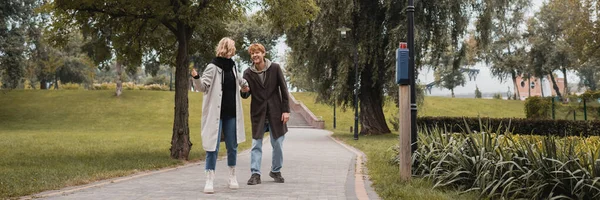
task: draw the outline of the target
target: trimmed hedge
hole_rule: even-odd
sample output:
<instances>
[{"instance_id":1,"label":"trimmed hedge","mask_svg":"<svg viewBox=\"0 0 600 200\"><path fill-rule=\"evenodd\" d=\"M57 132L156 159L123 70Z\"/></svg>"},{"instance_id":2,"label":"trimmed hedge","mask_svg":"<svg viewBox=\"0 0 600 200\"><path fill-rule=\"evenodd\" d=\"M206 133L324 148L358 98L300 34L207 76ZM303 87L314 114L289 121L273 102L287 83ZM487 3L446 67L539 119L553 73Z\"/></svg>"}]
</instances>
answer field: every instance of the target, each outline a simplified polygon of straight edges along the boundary
<instances>
[{"instance_id":1,"label":"trimmed hedge","mask_svg":"<svg viewBox=\"0 0 600 200\"><path fill-rule=\"evenodd\" d=\"M508 131L514 134L533 135L575 136L600 136L600 121L584 121L562 120L535 119L513 118L487 118L465 117L419 117L417 121L419 129L426 128L429 130L437 128L445 129L450 132L466 132L465 125L467 123L469 131L475 131L480 132L492 129L497 130Z\"/></svg>"}]
</instances>

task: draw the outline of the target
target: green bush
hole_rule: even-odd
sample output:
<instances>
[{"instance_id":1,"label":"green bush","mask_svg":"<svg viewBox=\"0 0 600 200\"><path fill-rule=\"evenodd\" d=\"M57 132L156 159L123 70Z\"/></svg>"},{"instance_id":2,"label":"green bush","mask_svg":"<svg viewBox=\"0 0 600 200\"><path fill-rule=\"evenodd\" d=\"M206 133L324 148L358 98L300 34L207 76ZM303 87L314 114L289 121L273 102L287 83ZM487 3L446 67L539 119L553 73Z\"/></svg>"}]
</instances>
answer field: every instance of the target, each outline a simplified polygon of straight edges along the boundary
<instances>
[{"instance_id":1,"label":"green bush","mask_svg":"<svg viewBox=\"0 0 600 200\"><path fill-rule=\"evenodd\" d=\"M530 119L550 119L551 117L551 107L552 105L551 100L546 99L539 97L535 96L537 97L531 97L527 98L524 105L526 117Z\"/></svg>"},{"instance_id":2,"label":"green bush","mask_svg":"<svg viewBox=\"0 0 600 200\"><path fill-rule=\"evenodd\" d=\"M413 175L431 180L435 183L434 187L450 187L469 192L478 192L481 199L598 199L600 195L600 143L599 137L586 138L577 137L561 138L550 136L523 136L507 134L503 135L497 133L504 133L502 127L495 130L488 125L483 133L473 133L467 130L460 133L454 133L440 128L436 129L424 130L419 134L418 143L418 148L413 155ZM392 161L397 165L399 157L394 157ZM392 149L397 152L397 147Z\"/></svg>"},{"instance_id":3,"label":"green bush","mask_svg":"<svg viewBox=\"0 0 600 200\"><path fill-rule=\"evenodd\" d=\"M135 83L131 82L126 82L128 83L123 83L123 88L126 90L139 90L139 89L136 85Z\"/></svg>"},{"instance_id":4,"label":"green bush","mask_svg":"<svg viewBox=\"0 0 600 200\"><path fill-rule=\"evenodd\" d=\"M65 83L60 86L60 89L69 90L76 90L83 89L85 88L80 85L81 84L73 83Z\"/></svg>"},{"instance_id":5,"label":"green bush","mask_svg":"<svg viewBox=\"0 0 600 200\"><path fill-rule=\"evenodd\" d=\"M503 94L497 93L493 95L493 99L502 99L502 95Z\"/></svg>"},{"instance_id":6,"label":"green bush","mask_svg":"<svg viewBox=\"0 0 600 200\"><path fill-rule=\"evenodd\" d=\"M150 84L152 85L148 85L144 86L144 89L147 90L152 90L163 91L167 91L169 90L168 86L157 84Z\"/></svg>"},{"instance_id":7,"label":"green bush","mask_svg":"<svg viewBox=\"0 0 600 200\"><path fill-rule=\"evenodd\" d=\"M600 121L584 121L562 120L538 119L506 118L492 118L460 117L419 117L417 121L419 128L427 129L429 130L437 128L445 128L447 131L457 133L467 130L480 132L485 131L484 127L480 125L482 121L485 126L498 127L505 127L510 126L511 128L510 132L515 134L534 135L545 135L568 136L600 136Z\"/></svg>"},{"instance_id":8,"label":"green bush","mask_svg":"<svg viewBox=\"0 0 600 200\"><path fill-rule=\"evenodd\" d=\"M479 89L477 85L476 87L475 94L475 98L477 98L481 99L482 97L482 93Z\"/></svg>"}]
</instances>

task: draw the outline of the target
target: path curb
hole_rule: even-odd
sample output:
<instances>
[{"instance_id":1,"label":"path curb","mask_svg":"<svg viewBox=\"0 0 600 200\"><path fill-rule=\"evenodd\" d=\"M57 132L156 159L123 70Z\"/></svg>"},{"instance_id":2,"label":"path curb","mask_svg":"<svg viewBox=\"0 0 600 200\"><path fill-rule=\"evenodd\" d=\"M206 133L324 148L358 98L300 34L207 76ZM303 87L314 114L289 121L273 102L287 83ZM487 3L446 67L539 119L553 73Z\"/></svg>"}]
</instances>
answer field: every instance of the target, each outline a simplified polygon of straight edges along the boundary
<instances>
[{"instance_id":1,"label":"path curb","mask_svg":"<svg viewBox=\"0 0 600 200\"><path fill-rule=\"evenodd\" d=\"M364 154L360 151L352 147L333 137L332 136L333 132L327 131L331 133L328 137L337 143L351 152L355 154L355 158L354 175L354 188L356 196L359 200L369 200L371 199L368 194L367 190L365 186L365 182L368 178L368 175L364 174L363 169L364 165L363 160L366 160Z\"/></svg>"}]
</instances>

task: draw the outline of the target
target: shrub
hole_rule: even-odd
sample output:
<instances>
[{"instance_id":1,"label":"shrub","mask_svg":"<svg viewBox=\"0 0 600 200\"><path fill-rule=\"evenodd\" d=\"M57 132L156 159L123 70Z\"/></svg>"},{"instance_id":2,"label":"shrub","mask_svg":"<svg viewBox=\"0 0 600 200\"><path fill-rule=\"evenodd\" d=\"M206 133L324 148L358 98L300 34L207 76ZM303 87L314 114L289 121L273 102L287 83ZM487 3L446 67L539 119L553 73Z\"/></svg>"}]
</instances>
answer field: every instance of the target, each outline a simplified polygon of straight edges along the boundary
<instances>
[{"instance_id":1,"label":"shrub","mask_svg":"<svg viewBox=\"0 0 600 200\"><path fill-rule=\"evenodd\" d=\"M526 117L530 119L547 119L551 118L551 106L552 106L551 102L547 99L542 98L537 96L535 97L531 97L527 98L524 105Z\"/></svg>"},{"instance_id":2,"label":"shrub","mask_svg":"<svg viewBox=\"0 0 600 200\"><path fill-rule=\"evenodd\" d=\"M468 130L480 132L485 131L480 122L483 122L484 126L499 127L505 127L510 126L511 128L510 132L515 134L536 135L576 136L600 136L600 121L584 121L562 120L536 119L508 118L497 118L453 117L419 117L417 121L419 128L430 129L434 129L440 127L447 129L447 131L456 133Z\"/></svg>"},{"instance_id":3,"label":"shrub","mask_svg":"<svg viewBox=\"0 0 600 200\"><path fill-rule=\"evenodd\" d=\"M123 88L126 90L134 90L139 89L136 85L135 83L131 82L126 82L128 83L123 83Z\"/></svg>"},{"instance_id":4,"label":"shrub","mask_svg":"<svg viewBox=\"0 0 600 200\"><path fill-rule=\"evenodd\" d=\"M502 99L502 95L503 94L497 93L493 95L493 99Z\"/></svg>"},{"instance_id":5,"label":"shrub","mask_svg":"<svg viewBox=\"0 0 600 200\"><path fill-rule=\"evenodd\" d=\"M479 89L477 85L476 87L475 94L475 98L482 98L482 93Z\"/></svg>"},{"instance_id":6,"label":"shrub","mask_svg":"<svg viewBox=\"0 0 600 200\"><path fill-rule=\"evenodd\" d=\"M150 84L152 85L148 85L144 86L144 89L147 90L152 90L163 91L167 91L170 89L166 86L164 85L154 84Z\"/></svg>"},{"instance_id":7,"label":"shrub","mask_svg":"<svg viewBox=\"0 0 600 200\"><path fill-rule=\"evenodd\" d=\"M158 84L161 85L168 85L169 83L169 78L167 76L161 75L157 75L159 76L152 77L148 79L147 79L145 84L148 85Z\"/></svg>"},{"instance_id":8,"label":"shrub","mask_svg":"<svg viewBox=\"0 0 600 200\"><path fill-rule=\"evenodd\" d=\"M453 133L441 128L420 131L418 138L418 148L413 155L413 175L426 178L434 182L434 187L450 187L469 192L478 192L482 199L596 199L600 196L600 153L600 142L597 137L586 138L576 137L560 138L552 136L523 136L507 134L503 135L493 131L504 131L500 128L495 130L488 126L483 133L473 133L467 130L460 133ZM397 165L399 157L394 157L392 161ZM398 147L391 149L397 152Z\"/></svg>"},{"instance_id":9,"label":"shrub","mask_svg":"<svg viewBox=\"0 0 600 200\"><path fill-rule=\"evenodd\" d=\"M69 90L76 90L83 89L83 88L80 84L74 83L65 83L60 86L60 89Z\"/></svg>"}]
</instances>

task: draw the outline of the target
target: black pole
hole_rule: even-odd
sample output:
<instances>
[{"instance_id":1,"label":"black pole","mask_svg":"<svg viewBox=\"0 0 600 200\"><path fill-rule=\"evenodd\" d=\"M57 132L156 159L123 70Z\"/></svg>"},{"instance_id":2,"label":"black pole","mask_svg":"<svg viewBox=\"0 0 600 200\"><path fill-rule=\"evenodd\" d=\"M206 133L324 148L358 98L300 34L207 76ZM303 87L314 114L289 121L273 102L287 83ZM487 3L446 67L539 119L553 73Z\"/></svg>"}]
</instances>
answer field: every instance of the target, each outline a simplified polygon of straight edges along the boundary
<instances>
[{"instance_id":1,"label":"black pole","mask_svg":"<svg viewBox=\"0 0 600 200\"><path fill-rule=\"evenodd\" d=\"M336 129L336 102L334 102L333 109L333 128Z\"/></svg>"},{"instance_id":2,"label":"black pole","mask_svg":"<svg viewBox=\"0 0 600 200\"><path fill-rule=\"evenodd\" d=\"M414 153L417 149L417 122L416 124L417 117L417 113L416 94L415 90L416 86L415 67L415 63L414 50L415 52L414 43L414 15L415 9L414 4L414 0L409 0L408 2L409 4L407 9L408 21L408 35L409 61L409 66L410 88L411 97L410 101L411 105L411 152Z\"/></svg>"},{"instance_id":3,"label":"black pole","mask_svg":"<svg viewBox=\"0 0 600 200\"><path fill-rule=\"evenodd\" d=\"M552 113L552 119L555 120L555 98L552 98L552 111L551 109Z\"/></svg>"},{"instance_id":4,"label":"black pole","mask_svg":"<svg viewBox=\"0 0 600 200\"><path fill-rule=\"evenodd\" d=\"M584 116L584 120L587 121L587 111L586 100L584 97L583 102Z\"/></svg>"},{"instance_id":5,"label":"black pole","mask_svg":"<svg viewBox=\"0 0 600 200\"><path fill-rule=\"evenodd\" d=\"M355 87L354 85L355 92L354 97L355 103L354 108L355 106L355 113L354 132L354 140L358 140L358 91L359 93L358 84L359 83L358 76L358 66L357 61L358 63L358 56L357 43L355 40L354 53L354 58L355 78Z\"/></svg>"}]
</instances>

